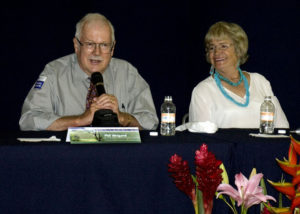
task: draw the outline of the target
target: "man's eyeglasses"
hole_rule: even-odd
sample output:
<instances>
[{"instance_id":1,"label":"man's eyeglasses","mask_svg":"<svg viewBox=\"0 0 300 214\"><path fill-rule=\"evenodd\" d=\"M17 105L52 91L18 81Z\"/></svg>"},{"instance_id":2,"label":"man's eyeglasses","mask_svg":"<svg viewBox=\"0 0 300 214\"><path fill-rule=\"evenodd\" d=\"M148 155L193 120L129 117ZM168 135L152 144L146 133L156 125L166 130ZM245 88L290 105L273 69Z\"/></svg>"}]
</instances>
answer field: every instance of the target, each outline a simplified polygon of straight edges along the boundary
<instances>
[{"instance_id":1,"label":"man's eyeglasses","mask_svg":"<svg viewBox=\"0 0 300 214\"><path fill-rule=\"evenodd\" d=\"M110 53L112 50L113 44L111 43L102 43L86 42L81 42L76 36L76 39L80 45L81 46L82 46L88 50L89 51L94 51L98 45L98 47L99 47L102 53Z\"/></svg>"},{"instance_id":2,"label":"man's eyeglasses","mask_svg":"<svg viewBox=\"0 0 300 214\"><path fill-rule=\"evenodd\" d=\"M232 44L223 43L225 44L215 45L210 45L207 47L207 51L211 53L216 52L214 51L219 50L224 51L228 49Z\"/></svg>"}]
</instances>

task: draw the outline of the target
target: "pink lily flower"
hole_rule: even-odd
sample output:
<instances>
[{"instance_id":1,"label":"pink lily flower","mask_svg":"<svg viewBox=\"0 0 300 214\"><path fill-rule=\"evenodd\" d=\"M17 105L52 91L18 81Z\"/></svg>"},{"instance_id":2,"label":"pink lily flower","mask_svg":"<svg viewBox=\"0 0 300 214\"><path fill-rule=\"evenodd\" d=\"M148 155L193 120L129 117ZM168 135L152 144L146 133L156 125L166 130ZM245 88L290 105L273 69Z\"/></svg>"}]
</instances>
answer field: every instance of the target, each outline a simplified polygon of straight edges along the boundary
<instances>
[{"instance_id":1,"label":"pink lily flower","mask_svg":"<svg viewBox=\"0 0 300 214\"><path fill-rule=\"evenodd\" d=\"M272 200L276 202L275 198L271 196L263 194L263 189L259 185L259 183L264 174L260 173L259 173L252 176L249 181L242 173L240 173L235 175L235 185L236 185L238 189L234 189L231 185L227 184L220 184L217 189L217 191L221 191L217 194L217 199L220 195L225 194L229 196L235 200L236 201L238 206L242 206L242 212L246 213L248 209L249 208L253 205L258 204L262 202L266 202L268 200Z\"/></svg>"}]
</instances>

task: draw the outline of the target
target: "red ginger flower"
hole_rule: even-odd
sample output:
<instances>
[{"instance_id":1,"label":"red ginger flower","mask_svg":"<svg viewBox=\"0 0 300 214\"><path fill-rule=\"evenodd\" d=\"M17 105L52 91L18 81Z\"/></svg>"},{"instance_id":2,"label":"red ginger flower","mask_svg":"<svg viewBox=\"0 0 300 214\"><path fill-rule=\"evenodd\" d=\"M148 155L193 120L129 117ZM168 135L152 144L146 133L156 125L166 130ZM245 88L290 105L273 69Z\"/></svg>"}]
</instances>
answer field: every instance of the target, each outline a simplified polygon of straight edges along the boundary
<instances>
[{"instance_id":1,"label":"red ginger flower","mask_svg":"<svg viewBox=\"0 0 300 214\"><path fill-rule=\"evenodd\" d=\"M169 169L167 170L172 174L169 176L173 177L175 183L177 188L185 193L193 202L193 205L196 201L195 185L193 181L190 173L190 169L187 161L182 161L182 157L181 157L176 154L175 154L170 158L170 162L168 165Z\"/></svg>"},{"instance_id":2,"label":"red ginger flower","mask_svg":"<svg viewBox=\"0 0 300 214\"><path fill-rule=\"evenodd\" d=\"M215 195L216 190L218 186L222 181L222 177L221 175L223 171L223 170L218 167L223 163L221 161L216 159L214 154L210 152L208 152L207 146L208 145L204 144L200 147L200 150L196 150L195 155L196 174L198 185L198 189L202 191L203 195L203 197L204 207L209 206L213 207L212 206L213 199Z\"/></svg>"}]
</instances>

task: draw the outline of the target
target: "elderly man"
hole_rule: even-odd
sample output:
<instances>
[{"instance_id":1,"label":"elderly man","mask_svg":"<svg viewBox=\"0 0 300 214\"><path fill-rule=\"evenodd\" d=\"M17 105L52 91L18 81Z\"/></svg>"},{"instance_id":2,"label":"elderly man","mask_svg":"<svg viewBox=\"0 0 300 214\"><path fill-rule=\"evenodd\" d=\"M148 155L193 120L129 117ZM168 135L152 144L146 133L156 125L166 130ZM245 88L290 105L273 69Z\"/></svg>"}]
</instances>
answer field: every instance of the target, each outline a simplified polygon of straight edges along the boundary
<instances>
[{"instance_id":1,"label":"elderly man","mask_svg":"<svg viewBox=\"0 0 300 214\"><path fill-rule=\"evenodd\" d=\"M25 99L22 110L22 114L19 122L21 130L65 130L69 127L84 126L88 126L92 123L95 112L101 109L110 109L117 115L120 126L134 126L143 129L156 129L158 124L158 120L151 93L149 86L139 74L136 68L126 61L112 57L114 52L115 44L114 28L110 22L102 14L95 14L87 14L77 23L75 36L73 40L75 53L55 60L46 65L43 71ZM90 84L90 77L95 72L100 72L103 76L104 86L106 93L95 97L87 101Z\"/></svg>"}]
</instances>

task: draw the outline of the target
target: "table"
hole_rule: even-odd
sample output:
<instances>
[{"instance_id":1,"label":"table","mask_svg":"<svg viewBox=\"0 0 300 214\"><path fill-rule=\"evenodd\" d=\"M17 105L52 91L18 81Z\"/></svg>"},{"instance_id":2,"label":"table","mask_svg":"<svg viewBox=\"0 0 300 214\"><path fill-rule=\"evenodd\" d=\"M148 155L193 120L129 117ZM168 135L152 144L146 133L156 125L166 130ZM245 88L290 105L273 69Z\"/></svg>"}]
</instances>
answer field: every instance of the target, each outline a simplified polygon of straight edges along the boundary
<instances>
[{"instance_id":1,"label":"table","mask_svg":"<svg viewBox=\"0 0 300 214\"><path fill-rule=\"evenodd\" d=\"M195 152L205 142L208 146L208 150L214 153L218 159L224 163L230 177L230 182L234 187L234 174L241 172L248 177L253 167L257 167L257 172L263 172L265 180L279 181L282 175L289 179L281 170L275 161L276 157L282 160L284 156L287 157L290 138L270 139L249 137L249 133L258 130L228 129L221 130L214 134L206 134L183 132L177 132L175 136L170 137L158 136L154 137L150 136L148 131L140 131L142 144L84 145L72 145L65 142L66 132L9 132L1 133L0 142L0 213L56 214L60 213L117 214L171 214L194 213L193 207L189 198L177 189L167 171L167 165L171 156L176 153L188 161L194 175L194 160ZM48 137L55 135L63 142L25 143L17 142L16 137ZM222 200L214 199L213 213L232 213ZM268 193L278 199L278 193L267 183ZM259 205L249 209L249 213L258 213Z\"/></svg>"}]
</instances>

